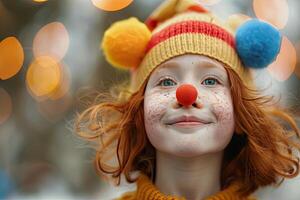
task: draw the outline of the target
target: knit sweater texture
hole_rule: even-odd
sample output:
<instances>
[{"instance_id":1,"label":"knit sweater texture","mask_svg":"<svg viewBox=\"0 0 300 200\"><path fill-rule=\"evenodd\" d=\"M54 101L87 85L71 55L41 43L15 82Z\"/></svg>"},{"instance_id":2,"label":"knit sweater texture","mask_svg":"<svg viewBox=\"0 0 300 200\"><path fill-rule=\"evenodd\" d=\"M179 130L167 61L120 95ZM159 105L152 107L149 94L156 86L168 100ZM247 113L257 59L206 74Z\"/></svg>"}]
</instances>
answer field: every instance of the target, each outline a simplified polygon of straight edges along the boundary
<instances>
[{"instance_id":1,"label":"knit sweater texture","mask_svg":"<svg viewBox=\"0 0 300 200\"><path fill-rule=\"evenodd\" d=\"M140 176L137 181L137 191L127 192L124 194L119 198L116 200L186 200L186 198L182 197L173 196L162 194L154 184L150 181L148 177L144 175L140 175ZM233 184L232 185L225 189L209 197L205 198L205 200L256 200L255 198L251 196L247 197L240 197L237 192L238 186L239 185Z\"/></svg>"}]
</instances>

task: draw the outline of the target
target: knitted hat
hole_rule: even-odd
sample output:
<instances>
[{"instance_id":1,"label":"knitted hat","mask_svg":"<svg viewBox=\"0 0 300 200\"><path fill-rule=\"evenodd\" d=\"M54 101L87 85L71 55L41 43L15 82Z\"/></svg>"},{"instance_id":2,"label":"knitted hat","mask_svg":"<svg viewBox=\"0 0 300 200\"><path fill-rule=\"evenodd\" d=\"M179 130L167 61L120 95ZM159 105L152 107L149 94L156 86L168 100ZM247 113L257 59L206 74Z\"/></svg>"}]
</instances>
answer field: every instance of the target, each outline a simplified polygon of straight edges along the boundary
<instances>
[{"instance_id":1,"label":"knitted hat","mask_svg":"<svg viewBox=\"0 0 300 200\"><path fill-rule=\"evenodd\" d=\"M141 86L153 70L162 63L173 57L186 54L195 54L204 55L215 59L230 67L239 74L242 79L248 84L252 80L249 68L262 68L268 66L276 57L279 52L281 43L281 36L277 29L269 24L255 19L249 20L241 25L236 31L230 26L231 22L223 22L209 11L204 8L195 0L165 0L150 16L145 23L139 22L136 18L132 18L114 23L105 33L102 43L102 48L107 59L113 66L123 69L130 69L131 75L130 92L133 93L139 90Z\"/></svg>"}]
</instances>

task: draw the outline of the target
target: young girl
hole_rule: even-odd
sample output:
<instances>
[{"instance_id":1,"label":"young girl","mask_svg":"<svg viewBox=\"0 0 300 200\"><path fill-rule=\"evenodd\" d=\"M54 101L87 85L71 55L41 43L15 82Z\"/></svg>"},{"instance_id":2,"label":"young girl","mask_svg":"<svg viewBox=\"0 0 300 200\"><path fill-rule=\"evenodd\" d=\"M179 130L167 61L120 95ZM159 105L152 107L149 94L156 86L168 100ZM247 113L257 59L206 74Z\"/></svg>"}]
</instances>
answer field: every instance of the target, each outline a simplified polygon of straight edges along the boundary
<instances>
[{"instance_id":1,"label":"young girl","mask_svg":"<svg viewBox=\"0 0 300 200\"><path fill-rule=\"evenodd\" d=\"M192 0L167 0L146 20L146 25L133 18L115 23L105 33L102 46L107 59L114 67L131 69L131 81L120 86L117 95L103 94L99 96L101 101L92 106L78 116L75 128L79 135L96 144L97 148L95 162L96 169L99 175L115 179L119 182L122 174L128 182L137 182L137 190L123 195L120 199L128 200L161 199L251 199L250 195L260 187L280 182L285 178L295 177L299 171L299 130L291 114L278 107L271 97L263 96L253 83L250 68L262 68L274 61L280 49L281 37L279 32L269 24L256 20L247 21L234 32L228 23L224 23L211 13Z\"/></svg>"}]
</instances>

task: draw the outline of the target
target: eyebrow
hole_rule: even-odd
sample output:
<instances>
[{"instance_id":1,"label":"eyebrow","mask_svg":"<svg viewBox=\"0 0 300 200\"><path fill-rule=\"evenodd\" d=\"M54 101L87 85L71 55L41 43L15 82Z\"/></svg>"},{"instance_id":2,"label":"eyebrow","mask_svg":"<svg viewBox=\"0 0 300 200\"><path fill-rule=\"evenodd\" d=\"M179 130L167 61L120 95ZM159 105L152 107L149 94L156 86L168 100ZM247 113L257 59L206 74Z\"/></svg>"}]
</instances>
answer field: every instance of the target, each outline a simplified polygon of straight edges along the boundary
<instances>
[{"instance_id":1,"label":"eyebrow","mask_svg":"<svg viewBox=\"0 0 300 200\"><path fill-rule=\"evenodd\" d=\"M204 60L200 61L195 61L199 71L201 65L202 67L203 73L204 72L210 69L219 74L219 76L220 80L224 83L226 83L228 79L226 77L227 72L225 68L224 67L220 68L219 63L214 62L209 60ZM170 69L174 69L174 71L181 73L181 71L179 68L180 64L178 62L174 61L167 61L160 66L155 73L154 77L160 76L158 75L165 72L163 71Z\"/></svg>"},{"instance_id":2,"label":"eyebrow","mask_svg":"<svg viewBox=\"0 0 300 200\"><path fill-rule=\"evenodd\" d=\"M219 64L211 61L205 60L203 61L199 61L196 63L198 67L199 66L203 66L203 68L213 68L218 69L220 70L226 72L223 70L221 70L219 66L217 65ZM179 64L178 63L173 61L168 61L170 62L166 62L162 64L161 64L160 68L157 70L160 71L167 68L177 68L181 65Z\"/></svg>"}]
</instances>

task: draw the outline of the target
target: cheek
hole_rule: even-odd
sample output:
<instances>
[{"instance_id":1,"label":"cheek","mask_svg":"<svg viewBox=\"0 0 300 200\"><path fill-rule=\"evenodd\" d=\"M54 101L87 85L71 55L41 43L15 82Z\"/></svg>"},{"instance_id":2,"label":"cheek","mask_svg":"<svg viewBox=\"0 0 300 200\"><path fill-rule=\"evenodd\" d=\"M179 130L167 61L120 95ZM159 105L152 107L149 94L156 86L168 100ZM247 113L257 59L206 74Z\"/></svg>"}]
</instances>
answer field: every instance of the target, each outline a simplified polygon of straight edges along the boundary
<instances>
[{"instance_id":1,"label":"cheek","mask_svg":"<svg viewBox=\"0 0 300 200\"><path fill-rule=\"evenodd\" d=\"M232 130L234 126L234 112L231 95L230 91L227 89L220 89L215 91L210 95L206 97L208 101L212 105L212 109L217 118L219 124L224 128L229 129L227 130Z\"/></svg>"},{"instance_id":2,"label":"cheek","mask_svg":"<svg viewBox=\"0 0 300 200\"><path fill-rule=\"evenodd\" d=\"M154 93L150 93L145 95L144 104L144 112L145 126L149 128L154 128L160 120L163 115L166 111L168 106L169 106L170 102L174 101L174 98L171 92L156 92Z\"/></svg>"}]
</instances>

